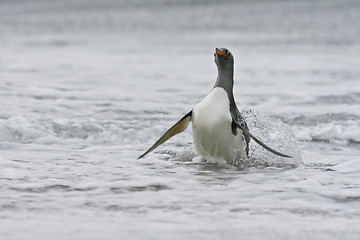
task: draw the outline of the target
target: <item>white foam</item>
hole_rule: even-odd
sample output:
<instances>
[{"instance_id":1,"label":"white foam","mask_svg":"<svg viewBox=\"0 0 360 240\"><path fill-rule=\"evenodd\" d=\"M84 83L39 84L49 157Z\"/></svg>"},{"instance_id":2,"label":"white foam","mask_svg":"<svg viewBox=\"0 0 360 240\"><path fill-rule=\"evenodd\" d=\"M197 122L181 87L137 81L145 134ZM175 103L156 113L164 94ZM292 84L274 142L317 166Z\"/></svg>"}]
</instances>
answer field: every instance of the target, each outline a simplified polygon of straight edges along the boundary
<instances>
[{"instance_id":1,"label":"white foam","mask_svg":"<svg viewBox=\"0 0 360 240\"><path fill-rule=\"evenodd\" d=\"M26 118L22 116L12 116L9 118L0 120L0 141L20 142L24 143L31 142L42 137L44 137L48 134L44 126L35 122L33 122Z\"/></svg>"}]
</instances>

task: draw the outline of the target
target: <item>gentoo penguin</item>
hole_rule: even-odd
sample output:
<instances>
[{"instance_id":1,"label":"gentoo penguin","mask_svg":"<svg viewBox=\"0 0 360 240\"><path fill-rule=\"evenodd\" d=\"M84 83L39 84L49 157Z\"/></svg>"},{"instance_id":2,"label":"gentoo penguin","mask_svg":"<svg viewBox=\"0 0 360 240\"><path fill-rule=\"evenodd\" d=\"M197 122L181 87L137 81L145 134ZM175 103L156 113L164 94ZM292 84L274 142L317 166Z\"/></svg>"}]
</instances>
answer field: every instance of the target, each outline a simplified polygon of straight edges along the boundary
<instances>
[{"instance_id":1,"label":"gentoo penguin","mask_svg":"<svg viewBox=\"0 0 360 240\"><path fill-rule=\"evenodd\" d=\"M193 141L196 149L202 159L207 160L226 160L228 163L235 164L247 158L249 153L249 142L251 137L257 143L269 151L279 156L291 158L292 157L281 153L269 147L255 137L250 133L246 123L239 111L236 105L233 94L234 76L234 57L228 49L224 48L216 48L214 54L215 62L217 66L218 75L214 86L208 95L189 112L174 125L151 147L139 157L139 159L143 157L173 136L185 130L192 121Z\"/></svg>"}]
</instances>

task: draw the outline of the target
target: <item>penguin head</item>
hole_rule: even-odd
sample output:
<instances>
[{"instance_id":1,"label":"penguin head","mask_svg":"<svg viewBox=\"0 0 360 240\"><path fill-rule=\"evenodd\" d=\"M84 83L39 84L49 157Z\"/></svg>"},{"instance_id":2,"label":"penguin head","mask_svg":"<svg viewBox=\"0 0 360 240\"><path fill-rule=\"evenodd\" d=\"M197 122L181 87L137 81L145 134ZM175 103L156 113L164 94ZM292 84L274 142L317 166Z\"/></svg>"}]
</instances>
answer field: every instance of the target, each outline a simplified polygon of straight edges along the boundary
<instances>
[{"instance_id":1,"label":"penguin head","mask_svg":"<svg viewBox=\"0 0 360 240\"><path fill-rule=\"evenodd\" d=\"M233 69L234 61L233 55L231 53L228 49L224 48L216 48L214 54L214 59L216 64L218 68L218 70L222 70Z\"/></svg>"},{"instance_id":2,"label":"penguin head","mask_svg":"<svg viewBox=\"0 0 360 240\"><path fill-rule=\"evenodd\" d=\"M230 100L233 101L233 89L234 79L233 81L234 73L234 60L233 56L229 50L225 48L215 48L214 59L217 66L218 72L218 76L216 81L214 87L222 87L228 94Z\"/></svg>"}]
</instances>

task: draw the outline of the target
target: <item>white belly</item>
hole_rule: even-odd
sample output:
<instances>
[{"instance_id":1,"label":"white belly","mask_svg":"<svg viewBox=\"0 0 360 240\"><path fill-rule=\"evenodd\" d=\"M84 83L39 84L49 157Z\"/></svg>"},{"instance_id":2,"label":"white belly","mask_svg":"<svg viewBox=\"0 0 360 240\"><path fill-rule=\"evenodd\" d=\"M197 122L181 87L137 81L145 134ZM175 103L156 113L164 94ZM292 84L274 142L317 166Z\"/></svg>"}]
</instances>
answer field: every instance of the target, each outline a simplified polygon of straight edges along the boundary
<instances>
[{"instance_id":1,"label":"white belly","mask_svg":"<svg viewBox=\"0 0 360 240\"><path fill-rule=\"evenodd\" d=\"M239 130L236 136L233 134L231 126L232 122L232 118L230 112L230 106L227 94L225 90L221 88L214 88L201 102L194 107L192 118L193 138L194 144L198 152L201 157L211 161L225 160L230 163L235 164L241 159L246 160L245 145L242 134Z\"/></svg>"}]
</instances>

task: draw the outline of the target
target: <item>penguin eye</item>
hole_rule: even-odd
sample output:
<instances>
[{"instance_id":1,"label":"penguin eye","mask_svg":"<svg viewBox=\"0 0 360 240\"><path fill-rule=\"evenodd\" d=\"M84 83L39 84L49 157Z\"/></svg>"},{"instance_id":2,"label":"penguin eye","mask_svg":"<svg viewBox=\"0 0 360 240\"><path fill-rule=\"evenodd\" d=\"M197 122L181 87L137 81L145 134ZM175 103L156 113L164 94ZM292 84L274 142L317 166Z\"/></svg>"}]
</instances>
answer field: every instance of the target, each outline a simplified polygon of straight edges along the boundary
<instances>
[{"instance_id":1,"label":"penguin eye","mask_svg":"<svg viewBox=\"0 0 360 240\"><path fill-rule=\"evenodd\" d=\"M227 53L227 57L230 58L231 56L231 54L229 50Z\"/></svg>"}]
</instances>

